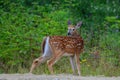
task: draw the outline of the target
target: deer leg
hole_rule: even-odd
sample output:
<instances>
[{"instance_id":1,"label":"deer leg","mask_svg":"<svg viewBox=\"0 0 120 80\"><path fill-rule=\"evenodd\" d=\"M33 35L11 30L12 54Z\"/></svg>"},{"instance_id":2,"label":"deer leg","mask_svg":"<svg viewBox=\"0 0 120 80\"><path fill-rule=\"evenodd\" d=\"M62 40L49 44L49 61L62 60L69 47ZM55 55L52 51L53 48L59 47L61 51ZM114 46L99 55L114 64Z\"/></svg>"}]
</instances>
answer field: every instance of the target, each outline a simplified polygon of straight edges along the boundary
<instances>
[{"instance_id":1,"label":"deer leg","mask_svg":"<svg viewBox=\"0 0 120 80\"><path fill-rule=\"evenodd\" d=\"M53 74L53 67L52 69L53 63L52 63L55 59L55 57L51 58L51 59L47 61L48 68L51 74Z\"/></svg>"},{"instance_id":2,"label":"deer leg","mask_svg":"<svg viewBox=\"0 0 120 80\"><path fill-rule=\"evenodd\" d=\"M30 72L31 74L33 70L40 64L45 62L46 60L46 58L44 57L40 57L34 60L30 69Z\"/></svg>"},{"instance_id":3,"label":"deer leg","mask_svg":"<svg viewBox=\"0 0 120 80\"><path fill-rule=\"evenodd\" d=\"M81 75L80 70L80 65L79 54L77 52L75 56L76 62L76 64L79 76Z\"/></svg>"},{"instance_id":4,"label":"deer leg","mask_svg":"<svg viewBox=\"0 0 120 80\"><path fill-rule=\"evenodd\" d=\"M74 56L70 56L70 61L73 73L74 74L76 74L76 67L75 63Z\"/></svg>"},{"instance_id":5,"label":"deer leg","mask_svg":"<svg viewBox=\"0 0 120 80\"><path fill-rule=\"evenodd\" d=\"M62 57L63 53L64 52L62 52L58 54L53 56L50 60L47 61L48 68L51 74L54 74L53 69L53 67L52 66Z\"/></svg>"}]
</instances>

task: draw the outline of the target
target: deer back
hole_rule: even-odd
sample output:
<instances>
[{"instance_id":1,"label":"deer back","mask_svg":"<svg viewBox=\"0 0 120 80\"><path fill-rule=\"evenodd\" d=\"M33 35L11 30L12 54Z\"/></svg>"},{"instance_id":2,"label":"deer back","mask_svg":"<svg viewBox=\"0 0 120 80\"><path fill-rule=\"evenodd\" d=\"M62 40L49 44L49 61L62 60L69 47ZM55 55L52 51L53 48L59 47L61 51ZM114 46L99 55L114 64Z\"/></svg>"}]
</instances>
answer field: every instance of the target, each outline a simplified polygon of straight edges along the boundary
<instances>
[{"instance_id":1,"label":"deer back","mask_svg":"<svg viewBox=\"0 0 120 80\"><path fill-rule=\"evenodd\" d=\"M63 36L50 36L50 41L49 39L50 43L52 49L57 51L58 50L64 51L66 53L76 53L74 52L78 53L82 51L81 50L83 49L83 39L81 37L77 37Z\"/></svg>"}]
</instances>

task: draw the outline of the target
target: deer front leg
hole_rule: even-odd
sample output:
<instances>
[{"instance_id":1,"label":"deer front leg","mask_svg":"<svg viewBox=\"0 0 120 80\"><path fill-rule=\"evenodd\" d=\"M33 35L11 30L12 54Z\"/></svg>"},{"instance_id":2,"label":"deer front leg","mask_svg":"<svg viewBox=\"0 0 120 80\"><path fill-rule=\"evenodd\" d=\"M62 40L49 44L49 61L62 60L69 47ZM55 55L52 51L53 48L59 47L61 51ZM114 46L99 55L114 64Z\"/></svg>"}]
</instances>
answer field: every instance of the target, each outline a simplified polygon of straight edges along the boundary
<instances>
[{"instance_id":1,"label":"deer front leg","mask_svg":"<svg viewBox=\"0 0 120 80\"><path fill-rule=\"evenodd\" d=\"M79 54L77 52L75 56L76 62L76 64L79 76L81 75L80 70L80 65Z\"/></svg>"},{"instance_id":2,"label":"deer front leg","mask_svg":"<svg viewBox=\"0 0 120 80\"><path fill-rule=\"evenodd\" d=\"M47 62L48 68L51 74L54 74L53 69L53 67L52 66L62 57L63 53L63 52L58 53L60 54L55 55L49 60Z\"/></svg>"},{"instance_id":3,"label":"deer front leg","mask_svg":"<svg viewBox=\"0 0 120 80\"><path fill-rule=\"evenodd\" d=\"M76 75L76 68L77 70L75 63L75 61L74 57L76 56L70 56L70 61L72 69L74 75Z\"/></svg>"}]
</instances>

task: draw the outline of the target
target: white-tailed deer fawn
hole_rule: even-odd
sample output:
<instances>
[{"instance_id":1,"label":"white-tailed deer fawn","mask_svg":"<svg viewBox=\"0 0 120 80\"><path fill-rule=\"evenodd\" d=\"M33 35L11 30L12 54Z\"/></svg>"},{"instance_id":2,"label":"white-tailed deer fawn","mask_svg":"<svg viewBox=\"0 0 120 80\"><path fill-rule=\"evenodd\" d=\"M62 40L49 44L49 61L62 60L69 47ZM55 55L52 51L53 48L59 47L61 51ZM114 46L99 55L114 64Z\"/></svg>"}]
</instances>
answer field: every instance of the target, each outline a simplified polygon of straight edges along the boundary
<instances>
[{"instance_id":1,"label":"white-tailed deer fawn","mask_svg":"<svg viewBox=\"0 0 120 80\"><path fill-rule=\"evenodd\" d=\"M44 39L42 45L42 51L43 55L40 57L34 60L31 67L30 72L32 72L35 67L44 62L47 61L48 68L50 71L52 75L53 73L53 69L52 67L56 62L57 61L63 56L68 56L72 57L70 59L72 66L73 71L75 72L75 68L73 58L74 55L75 57L76 64L78 72L79 76L80 74L80 63L79 56L82 51L83 51L84 43L83 45L83 40L79 35L76 30L77 28L81 26L82 22L79 22L75 27L71 25L70 20L68 23L68 36L49 36L45 38Z\"/></svg>"}]
</instances>

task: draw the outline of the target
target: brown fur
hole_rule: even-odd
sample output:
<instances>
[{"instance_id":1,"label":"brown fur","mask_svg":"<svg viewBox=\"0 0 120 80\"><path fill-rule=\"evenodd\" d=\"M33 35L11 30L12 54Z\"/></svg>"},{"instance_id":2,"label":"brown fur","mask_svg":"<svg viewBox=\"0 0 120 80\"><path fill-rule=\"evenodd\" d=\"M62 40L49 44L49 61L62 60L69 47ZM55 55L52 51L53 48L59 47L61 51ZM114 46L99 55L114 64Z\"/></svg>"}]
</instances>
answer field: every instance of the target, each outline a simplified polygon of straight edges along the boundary
<instances>
[{"instance_id":1,"label":"brown fur","mask_svg":"<svg viewBox=\"0 0 120 80\"><path fill-rule=\"evenodd\" d=\"M57 52L58 49L68 53L75 53L76 50L76 53L80 53L84 46L84 43L82 42L84 42L82 38L81 37L77 37L63 36L50 36L50 41L52 49L56 50Z\"/></svg>"}]
</instances>

